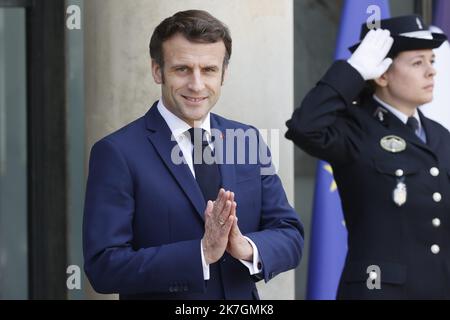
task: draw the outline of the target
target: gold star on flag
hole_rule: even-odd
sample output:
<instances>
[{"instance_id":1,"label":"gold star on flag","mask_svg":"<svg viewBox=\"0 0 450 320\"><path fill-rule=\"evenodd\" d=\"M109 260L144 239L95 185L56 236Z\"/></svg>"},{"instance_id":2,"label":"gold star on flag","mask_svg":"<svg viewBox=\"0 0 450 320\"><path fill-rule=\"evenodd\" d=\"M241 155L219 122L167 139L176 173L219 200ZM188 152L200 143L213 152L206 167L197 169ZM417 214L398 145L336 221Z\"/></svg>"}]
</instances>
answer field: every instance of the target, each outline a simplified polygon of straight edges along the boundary
<instances>
[{"instance_id":1,"label":"gold star on flag","mask_svg":"<svg viewBox=\"0 0 450 320\"><path fill-rule=\"evenodd\" d=\"M334 179L334 177L333 176L333 180L330 186L330 191L333 192L337 189L337 185ZM324 169L328 172L329 172L332 177L333 175L333 171L331 165L327 164L325 166L324 164Z\"/></svg>"}]
</instances>

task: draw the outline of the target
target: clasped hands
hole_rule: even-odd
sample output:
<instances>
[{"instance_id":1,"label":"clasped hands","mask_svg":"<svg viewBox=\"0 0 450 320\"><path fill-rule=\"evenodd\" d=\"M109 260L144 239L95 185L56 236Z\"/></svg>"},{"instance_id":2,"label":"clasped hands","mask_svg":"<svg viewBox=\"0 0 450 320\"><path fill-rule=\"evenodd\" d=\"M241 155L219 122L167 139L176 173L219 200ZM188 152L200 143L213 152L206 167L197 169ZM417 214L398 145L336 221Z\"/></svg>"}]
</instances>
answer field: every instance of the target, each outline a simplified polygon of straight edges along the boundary
<instances>
[{"instance_id":1,"label":"clasped hands","mask_svg":"<svg viewBox=\"0 0 450 320\"><path fill-rule=\"evenodd\" d=\"M205 232L202 240L203 252L206 263L209 264L216 262L222 257L226 250L233 258L250 261L253 259L253 247L242 234L237 223L238 219L236 215L237 204L234 200L234 193L230 191L226 191L220 188L216 201L208 201L205 211Z\"/></svg>"}]
</instances>

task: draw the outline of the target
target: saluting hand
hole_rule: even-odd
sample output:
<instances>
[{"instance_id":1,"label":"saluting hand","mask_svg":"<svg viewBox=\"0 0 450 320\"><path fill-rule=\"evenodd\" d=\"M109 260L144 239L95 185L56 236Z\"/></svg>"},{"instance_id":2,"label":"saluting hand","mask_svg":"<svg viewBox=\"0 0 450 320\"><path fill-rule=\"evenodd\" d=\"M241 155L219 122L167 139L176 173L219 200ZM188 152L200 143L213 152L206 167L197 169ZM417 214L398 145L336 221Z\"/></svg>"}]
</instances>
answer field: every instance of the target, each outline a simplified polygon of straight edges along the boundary
<instances>
[{"instance_id":1,"label":"saluting hand","mask_svg":"<svg viewBox=\"0 0 450 320\"><path fill-rule=\"evenodd\" d=\"M379 77L387 71L392 62L392 59L386 57L391 48L394 41L388 30L378 29L377 30L371 29L366 35L358 47L347 61L352 66L360 73L364 80L371 80Z\"/></svg>"}]
</instances>

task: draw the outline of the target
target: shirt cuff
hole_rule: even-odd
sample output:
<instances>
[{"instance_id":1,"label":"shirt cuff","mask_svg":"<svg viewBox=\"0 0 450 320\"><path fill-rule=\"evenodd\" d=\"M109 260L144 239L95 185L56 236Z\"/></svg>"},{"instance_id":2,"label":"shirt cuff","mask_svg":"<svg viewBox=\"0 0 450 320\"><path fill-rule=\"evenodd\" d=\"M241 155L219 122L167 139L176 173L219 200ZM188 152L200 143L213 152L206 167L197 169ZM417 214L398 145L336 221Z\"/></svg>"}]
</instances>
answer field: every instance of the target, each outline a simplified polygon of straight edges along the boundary
<instances>
[{"instance_id":1,"label":"shirt cuff","mask_svg":"<svg viewBox=\"0 0 450 320\"><path fill-rule=\"evenodd\" d=\"M203 273L204 280L209 280L210 278L210 273L209 264L206 263L203 251L203 248L202 241L200 241L201 245L201 257L202 261Z\"/></svg>"},{"instance_id":2,"label":"shirt cuff","mask_svg":"<svg viewBox=\"0 0 450 320\"><path fill-rule=\"evenodd\" d=\"M238 260L242 263L247 267L251 275L257 274L261 272L262 270L262 265L258 250L256 246L253 241L249 238L244 236L244 237L251 245L253 249L253 261L251 262L244 260Z\"/></svg>"}]
</instances>

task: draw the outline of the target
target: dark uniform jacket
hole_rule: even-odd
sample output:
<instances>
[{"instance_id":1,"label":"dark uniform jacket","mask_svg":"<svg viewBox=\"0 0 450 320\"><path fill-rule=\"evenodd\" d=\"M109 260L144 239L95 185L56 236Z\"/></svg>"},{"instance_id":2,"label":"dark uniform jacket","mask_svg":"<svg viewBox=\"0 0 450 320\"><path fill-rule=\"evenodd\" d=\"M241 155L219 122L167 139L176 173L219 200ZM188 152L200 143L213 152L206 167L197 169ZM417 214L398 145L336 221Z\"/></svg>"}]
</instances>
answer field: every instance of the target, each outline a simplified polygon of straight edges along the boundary
<instances>
[{"instance_id":1,"label":"dark uniform jacket","mask_svg":"<svg viewBox=\"0 0 450 320\"><path fill-rule=\"evenodd\" d=\"M348 234L348 252L338 291L337 297L343 299L395 299L450 298L450 134L444 127L426 117L419 111L421 122L427 137L427 143L422 142L413 131L371 97L356 100L366 84L357 71L344 61L337 61L305 98L301 106L287 123L288 131L285 136L308 153L331 163L342 202ZM380 289L369 289L367 284L369 276L367 268L373 264L379 267ZM406 185L406 201L400 205L394 203L393 192L400 184ZM397 144L392 150L381 147L383 142L396 140ZM402 140L406 148L401 150Z\"/></svg>"}]
</instances>

